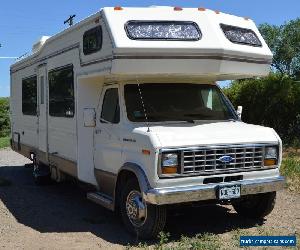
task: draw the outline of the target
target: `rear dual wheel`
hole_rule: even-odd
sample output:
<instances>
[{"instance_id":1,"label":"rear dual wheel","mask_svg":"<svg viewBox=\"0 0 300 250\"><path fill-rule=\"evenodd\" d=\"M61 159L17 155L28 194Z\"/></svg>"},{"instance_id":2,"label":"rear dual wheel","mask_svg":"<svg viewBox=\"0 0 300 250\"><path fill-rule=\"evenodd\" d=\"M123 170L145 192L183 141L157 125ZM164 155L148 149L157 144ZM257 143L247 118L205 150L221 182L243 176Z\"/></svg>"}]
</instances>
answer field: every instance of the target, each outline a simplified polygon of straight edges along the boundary
<instances>
[{"instance_id":1,"label":"rear dual wheel","mask_svg":"<svg viewBox=\"0 0 300 250\"><path fill-rule=\"evenodd\" d=\"M45 185L51 183L51 175L49 169L50 168L46 165L41 163L37 163L37 162L34 158L33 163L33 173L34 181L36 185Z\"/></svg>"},{"instance_id":2,"label":"rear dual wheel","mask_svg":"<svg viewBox=\"0 0 300 250\"><path fill-rule=\"evenodd\" d=\"M146 203L143 199L137 180L132 178L128 180L122 188L120 196L120 210L122 219L125 226L129 232L135 235L139 238L143 239L147 239L154 238L159 232L163 230L166 222L166 208L163 206L157 206Z\"/></svg>"}]
</instances>

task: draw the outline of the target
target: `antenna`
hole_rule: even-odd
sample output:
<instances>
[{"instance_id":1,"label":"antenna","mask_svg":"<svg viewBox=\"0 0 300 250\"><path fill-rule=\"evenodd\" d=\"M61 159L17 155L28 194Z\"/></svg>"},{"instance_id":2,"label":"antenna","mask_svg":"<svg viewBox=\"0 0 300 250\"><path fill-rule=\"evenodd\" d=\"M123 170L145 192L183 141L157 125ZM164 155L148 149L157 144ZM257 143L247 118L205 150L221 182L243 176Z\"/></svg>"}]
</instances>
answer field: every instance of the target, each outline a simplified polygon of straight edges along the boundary
<instances>
[{"instance_id":1,"label":"antenna","mask_svg":"<svg viewBox=\"0 0 300 250\"><path fill-rule=\"evenodd\" d=\"M18 57L16 60L19 61L25 57L29 54L27 51L26 53Z\"/></svg>"},{"instance_id":2,"label":"antenna","mask_svg":"<svg viewBox=\"0 0 300 250\"><path fill-rule=\"evenodd\" d=\"M140 86L138 79L137 77L136 80L138 88L139 94L141 101L145 117L146 123L147 128L148 126L147 132L150 132L149 121L148 123L148 118L144 102Z\"/></svg>"},{"instance_id":3,"label":"antenna","mask_svg":"<svg viewBox=\"0 0 300 250\"><path fill-rule=\"evenodd\" d=\"M68 22L69 26L72 26L73 24L73 20L76 16L75 13L74 15L70 15L68 19L64 21L64 24L67 24Z\"/></svg>"}]
</instances>

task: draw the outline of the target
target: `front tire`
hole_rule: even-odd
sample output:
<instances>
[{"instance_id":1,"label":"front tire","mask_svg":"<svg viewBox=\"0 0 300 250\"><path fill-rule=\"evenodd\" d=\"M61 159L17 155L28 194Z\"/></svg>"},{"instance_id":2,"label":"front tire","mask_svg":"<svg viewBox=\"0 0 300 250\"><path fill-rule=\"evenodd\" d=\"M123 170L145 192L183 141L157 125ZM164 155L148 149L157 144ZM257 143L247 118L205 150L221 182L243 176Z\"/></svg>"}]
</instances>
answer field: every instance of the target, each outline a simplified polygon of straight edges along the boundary
<instances>
[{"instance_id":1,"label":"front tire","mask_svg":"<svg viewBox=\"0 0 300 250\"><path fill-rule=\"evenodd\" d=\"M275 205L276 199L276 192L269 192L271 193L266 193L251 195L248 196L243 198L239 201L232 204L236 212L241 215L245 217L255 219L259 219L263 218L272 212L273 209Z\"/></svg>"},{"instance_id":2,"label":"front tire","mask_svg":"<svg viewBox=\"0 0 300 250\"><path fill-rule=\"evenodd\" d=\"M166 208L163 206L157 206L148 204L143 200L142 196L137 180L132 178L128 180L122 188L120 196L120 209L122 220L126 228L130 233L135 235L141 239L150 239L156 237L159 232L163 230L166 222Z\"/></svg>"}]
</instances>

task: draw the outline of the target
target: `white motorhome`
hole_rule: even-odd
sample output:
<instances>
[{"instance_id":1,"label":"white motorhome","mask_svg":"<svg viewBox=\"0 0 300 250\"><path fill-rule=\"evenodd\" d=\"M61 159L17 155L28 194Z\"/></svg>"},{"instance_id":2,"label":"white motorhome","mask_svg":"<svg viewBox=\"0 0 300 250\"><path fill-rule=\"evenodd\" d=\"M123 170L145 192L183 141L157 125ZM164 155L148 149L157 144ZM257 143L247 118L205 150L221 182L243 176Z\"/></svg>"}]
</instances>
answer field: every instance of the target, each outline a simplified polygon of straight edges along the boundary
<instances>
[{"instance_id":1,"label":"white motorhome","mask_svg":"<svg viewBox=\"0 0 300 250\"><path fill-rule=\"evenodd\" d=\"M272 211L277 191L283 187L284 181L279 172L282 154L282 142L273 129L244 123L229 101L214 82L221 80L267 76L272 58L272 54L252 20L202 8L154 7L146 8L103 8L97 13L52 37L44 37L34 45L32 54L11 66L11 142L13 150L33 160L34 166L34 177L38 183L50 176L53 180L62 181L67 175L94 186L94 190L86 195L89 199L109 209L119 211L127 229L143 238L151 238L165 226L167 208L172 205L213 201L217 203L230 202L239 214L260 219Z\"/></svg>"}]
</instances>

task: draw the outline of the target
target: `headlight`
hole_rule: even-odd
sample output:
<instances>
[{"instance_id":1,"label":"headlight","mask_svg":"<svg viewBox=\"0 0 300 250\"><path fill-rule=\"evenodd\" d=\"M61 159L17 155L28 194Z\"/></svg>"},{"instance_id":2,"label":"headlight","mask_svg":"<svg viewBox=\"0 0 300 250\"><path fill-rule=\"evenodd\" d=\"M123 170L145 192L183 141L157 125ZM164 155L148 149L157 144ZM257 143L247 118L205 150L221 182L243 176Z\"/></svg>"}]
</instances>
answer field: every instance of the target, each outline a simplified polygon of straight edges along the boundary
<instances>
[{"instance_id":1,"label":"headlight","mask_svg":"<svg viewBox=\"0 0 300 250\"><path fill-rule=\"evenodd\" d=\"M253 30L249 29L242 28L234 26L229 25L221 24L221 28L227 39L234 43L249 45L259 47L263 46L261 42Z\"/></svg>"},{"instance_id":2,"label":"headlight","mask_svg":"<svg viewBox=\"0 0 300 250\"><path fill-rule=\"evenodd\" d=\"M267 147L265 148L264 161L264 166L273 166L277 164L278 154L278 148L275 146L271 146L273 147Z\"/></svg>"},{"instance_id":3,"label":"headlight","mask_svg":"<svg viewBox=\"0 0 300 250\"><path fill-rule=\"evenodd\" d=\"M178 154L176 153L165 153L163 154L162 155L161 167L162 169L162 174L176 174L178 171Z\"/></svg>"},{"instance_id":4,"label":"headlight","mask_svg":"<svg viewBox=\"0 0 300 250\"><path fill-rule=\"evenodd\" d=\"M266 147L265 150L265 159L277 159L277 147Z\"/></svg>"}]
</instances>

